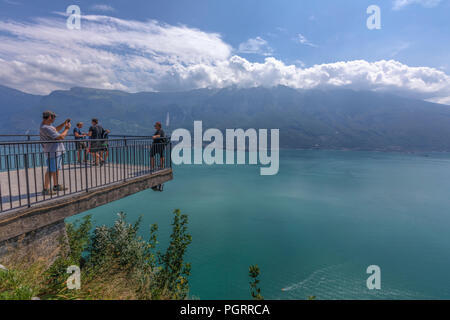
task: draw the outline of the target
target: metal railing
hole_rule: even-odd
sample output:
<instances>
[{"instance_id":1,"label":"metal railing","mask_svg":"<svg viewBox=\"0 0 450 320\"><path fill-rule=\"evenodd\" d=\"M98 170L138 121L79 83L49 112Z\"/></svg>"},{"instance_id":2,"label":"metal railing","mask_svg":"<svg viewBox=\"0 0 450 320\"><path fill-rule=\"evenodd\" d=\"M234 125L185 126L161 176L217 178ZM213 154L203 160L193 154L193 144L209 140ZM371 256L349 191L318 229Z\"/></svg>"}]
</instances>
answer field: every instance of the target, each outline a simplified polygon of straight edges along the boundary
<instances>
[{"instance_id":1,"label":"metal railing","mask_svg":"<svg viewBox=\"0 0 450 320\"><path fill-rule=\"evenodd\" d=\"M39 136L31 135L0 135L0 212L26 207L52 199L81 192L88 192L93 189L104 186L125 181L141 176L148 175L171 167L171 146L170 137L156 143L150 137L122 136L112 136L108 139L40 141Z\"/></svg>"}]
</instances>

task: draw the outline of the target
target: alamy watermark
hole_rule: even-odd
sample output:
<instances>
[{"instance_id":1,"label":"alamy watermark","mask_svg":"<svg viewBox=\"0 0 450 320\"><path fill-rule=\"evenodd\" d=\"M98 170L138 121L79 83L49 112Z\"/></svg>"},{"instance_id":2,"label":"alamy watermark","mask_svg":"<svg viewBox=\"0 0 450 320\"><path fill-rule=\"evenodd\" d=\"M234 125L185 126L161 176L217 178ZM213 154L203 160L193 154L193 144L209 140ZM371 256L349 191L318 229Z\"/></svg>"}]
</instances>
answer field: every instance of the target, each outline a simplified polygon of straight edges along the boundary
<instances>
[{"instance_id":1,"label":"alamy watermark","mask_svg":"<svg viewBox=\"0 0 450 320\"><path fill-rule=\"evenodd\" d=\"M81 10L79 6L77 5L71 5L67 7L66 12L68 16L66 23L67 28L71 30L80 30L81 28Z\"/></svg>"},{"instance_id":2,"label":"alamy watermark","mask_svg":"<svg viewBox=\"0 0 450 320\"><path fill-rule=\"evenodd\" d=\"M268 142L268 129L261 129L257 130L252 128L244 131L243 129L225 129L225 145L223 133L219 129L209 128L203 134L203 128L202 121L194 121L194 135L193 140L189 130L180 128L172 131L172 142L179 142L172 148L172 162L177 165L182 164L236 164L241 165L246 164L247 154L248 156L248 164L259 164L265 166L260 169L260 175L276 175L279 170L279 129L270 129L270 146ZM204 147L205 142L210 143ZM225 161L224 160L224 152L226 152ZM193 148L193 160L192 157L192 146ZM248 148L246 142L246 141L248 141Z\"/></svg>"},{"instance_id":3,"label":"alamy watermark","mask_svg":"<svg viewBox=\"0 0 450 320\"><path fill-rule=\"evenodd\" d=\"M379 6L375 5L371 5L367 8L366 13L370 15L367 20L366 24L368 29L371 30L377 30L381 29L381 10Z\"/></svg>"},{"instance_id":4,"label":"alamy watermark","mask_svg":"<svg viewBox=\"0 0 450 320\"><path fill-rule=\"evenodd\" d=\"M366 273L370 275L366 281L366 285L369 290L373 290L375 289L380 290L381 288L381 270L379 266L375 265L371 265L366 269Z\"/></svg>"},{"instance_id":5,"label":"alamy watermark","mask_svg":"<svg viewBox=\"0 0 450 320\"><path fill-rule=\"evenodd\" d=\"M75 265L72 265L67 268L66 272L70 274L71 274L67 280L66 284L68 289L71 290L76 289L74 290L79 290L81 287L81 271L79 267Z\"/></svg>"}]
</instances>

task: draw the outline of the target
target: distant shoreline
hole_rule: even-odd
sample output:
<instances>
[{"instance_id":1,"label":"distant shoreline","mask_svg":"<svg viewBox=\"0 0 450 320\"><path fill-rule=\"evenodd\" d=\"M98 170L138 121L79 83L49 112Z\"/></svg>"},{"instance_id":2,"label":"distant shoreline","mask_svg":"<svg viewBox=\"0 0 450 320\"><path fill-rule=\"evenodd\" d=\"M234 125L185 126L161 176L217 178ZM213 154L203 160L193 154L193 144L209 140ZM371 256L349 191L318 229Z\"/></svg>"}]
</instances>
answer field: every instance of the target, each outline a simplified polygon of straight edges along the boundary
<instances>
[{"instance_id":1,"label":"distant shoreline","mask_svg":"<svg viewBox=\"0 0 450 320\"><path fill-rule=\"evenodd\" d=\"M280 147L279 149L280 151L284 150L284 151L288 150L309 151L331 151L354 152L369 152L384 153L407 154L415 155L432 154L450 154L450 150L446 151L431 151L421 150L409 151L405 150L385 149L366 149L334 148L308 148L286 147ZM222 148L221 150L226 151L231 149ZM205 143L202 147L204 148L209 143ZM242 151L235 148L234 151ZM189 149L195 149L193 146ZM248 150L246 147L245 151L248 152Z\"/></svg>"}]
</instances>

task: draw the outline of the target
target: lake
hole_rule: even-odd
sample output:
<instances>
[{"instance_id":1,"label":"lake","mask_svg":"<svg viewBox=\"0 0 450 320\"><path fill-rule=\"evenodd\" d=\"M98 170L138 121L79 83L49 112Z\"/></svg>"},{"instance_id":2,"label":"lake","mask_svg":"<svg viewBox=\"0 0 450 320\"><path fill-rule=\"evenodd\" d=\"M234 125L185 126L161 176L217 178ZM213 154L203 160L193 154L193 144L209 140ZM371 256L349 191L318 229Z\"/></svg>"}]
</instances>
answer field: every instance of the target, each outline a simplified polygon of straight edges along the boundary
<instances>
[{"instance_id":1,"label":"lake","mask_svg":"<svg viewBox=\"0 0 450 320\"><path fill-rule=\"evenodd\" d=\"M126 212L131 223L143 214L142 236L148 237L149 225L156 222L159 226L159 239L162 250L167 246L170 234L173 209L178 208L189 216L189 230L194 238L185 260L192 263L190 297L202 299L250 299L248 266L257 263L261 270L261 291L265 299L305 299L311 295L324 299L450 299L450 154L415 155L369 152L280 150L280 172L274 176L259 176L259 166L223 166L186 165L174 166L174 180L166 184L163 192L145 191L84 213L92 214L96 225L103 224L111 225L120 211ZM371 265L378 265L381 269L381 290L368 290L366 268ZM68 220L80 218L82 214Z\"/></svg>"}]
</instances>

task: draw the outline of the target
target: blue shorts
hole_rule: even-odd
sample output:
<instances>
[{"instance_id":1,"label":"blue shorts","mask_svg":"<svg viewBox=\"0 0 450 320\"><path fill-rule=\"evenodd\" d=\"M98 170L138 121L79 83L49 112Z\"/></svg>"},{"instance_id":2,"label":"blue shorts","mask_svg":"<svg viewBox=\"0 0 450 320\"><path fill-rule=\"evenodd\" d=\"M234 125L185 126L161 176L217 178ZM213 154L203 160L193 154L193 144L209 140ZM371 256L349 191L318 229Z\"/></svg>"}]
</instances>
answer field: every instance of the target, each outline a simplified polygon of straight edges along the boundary
<instances>
[{"instance_id":1,"label":"blue shorts","mask_svg":"<svg viewBox=\"0 0 450 320\"><path fill-rule=\"evenodd\" d=\"M52 173L55 172L61 168L62 162L62 156L56 156L56 159L55 157L51 158L47 158L48 171Z\"/></svg>"}]
</instances>

